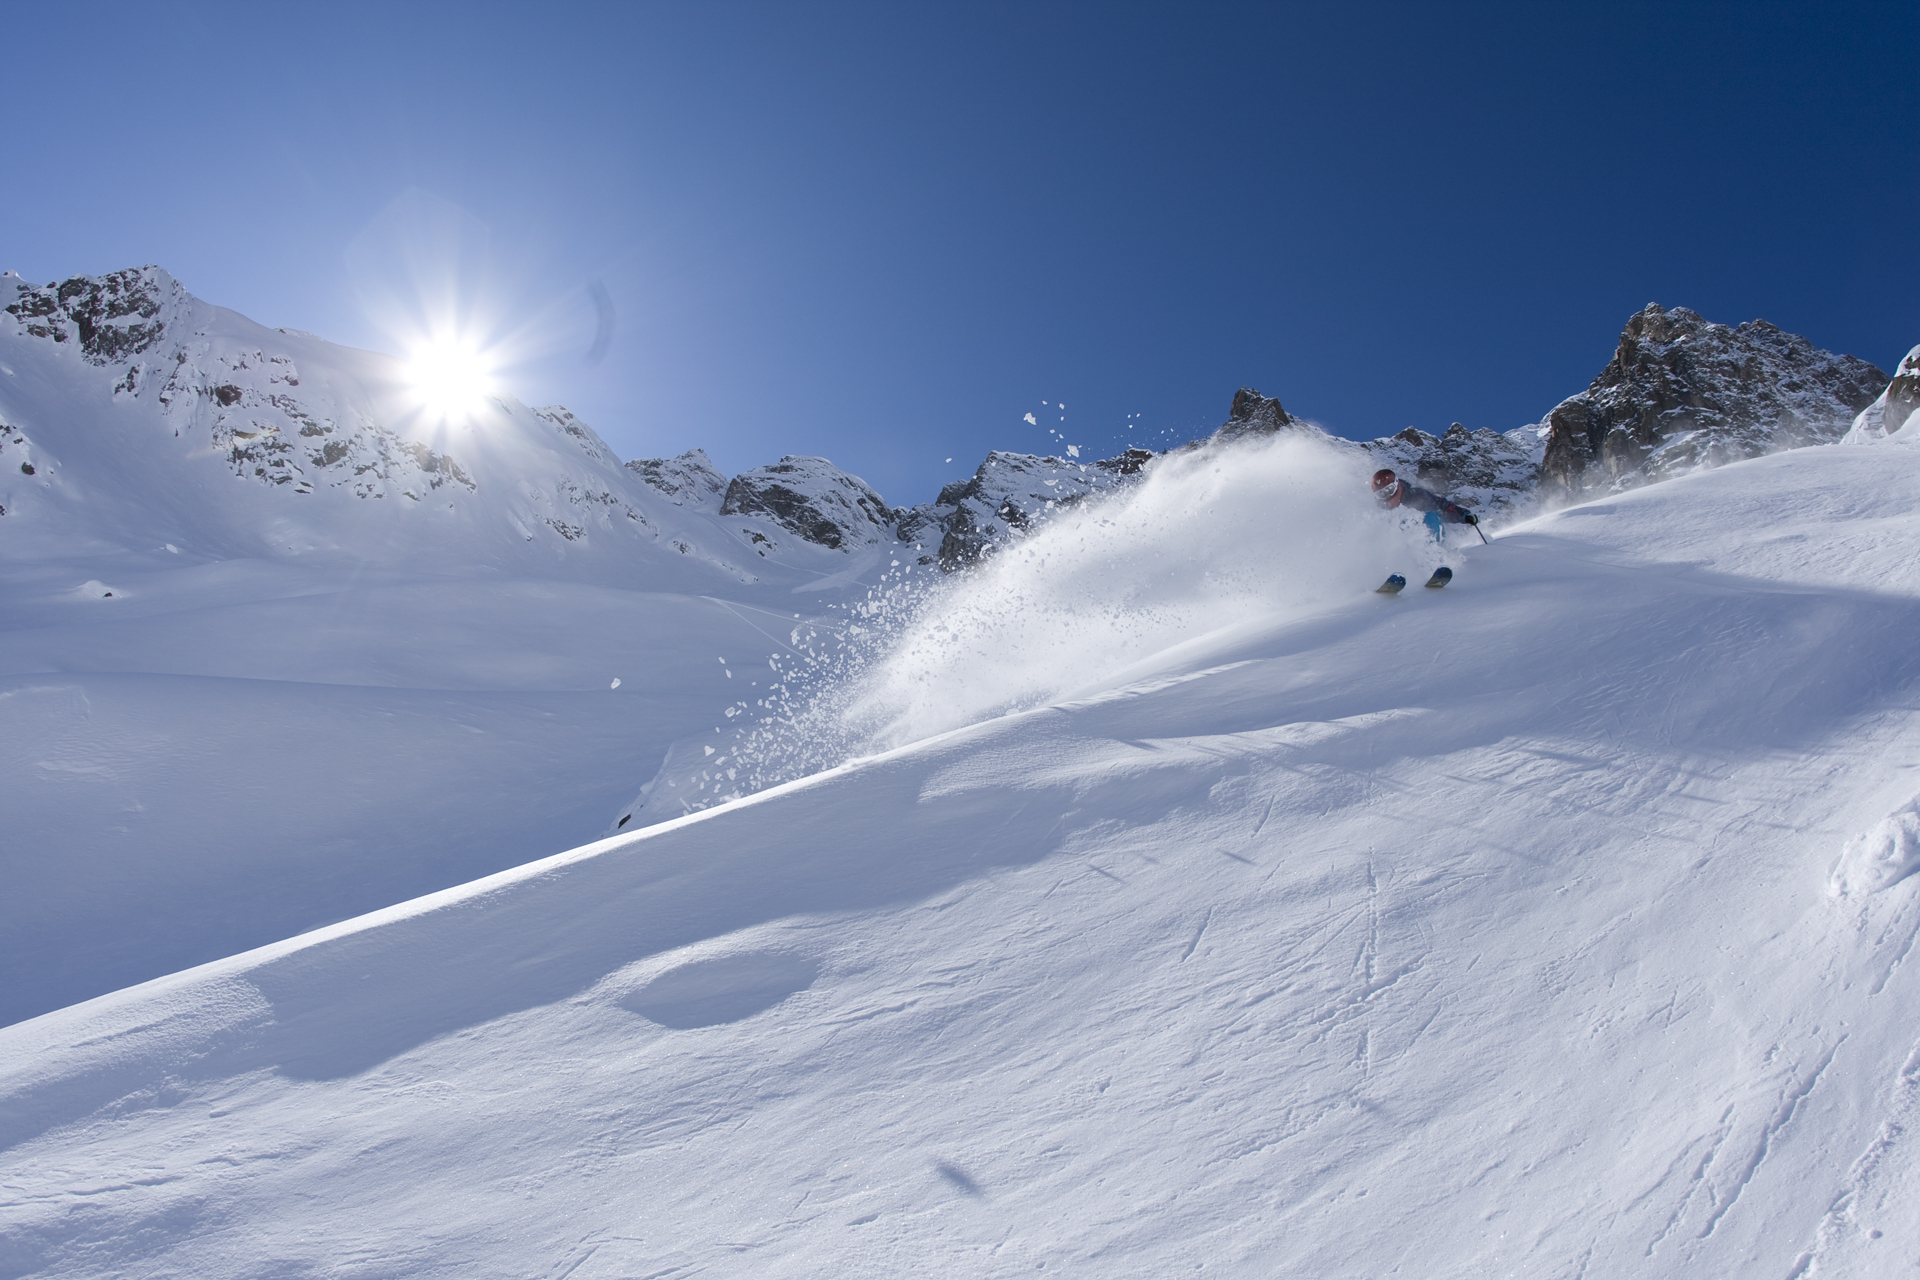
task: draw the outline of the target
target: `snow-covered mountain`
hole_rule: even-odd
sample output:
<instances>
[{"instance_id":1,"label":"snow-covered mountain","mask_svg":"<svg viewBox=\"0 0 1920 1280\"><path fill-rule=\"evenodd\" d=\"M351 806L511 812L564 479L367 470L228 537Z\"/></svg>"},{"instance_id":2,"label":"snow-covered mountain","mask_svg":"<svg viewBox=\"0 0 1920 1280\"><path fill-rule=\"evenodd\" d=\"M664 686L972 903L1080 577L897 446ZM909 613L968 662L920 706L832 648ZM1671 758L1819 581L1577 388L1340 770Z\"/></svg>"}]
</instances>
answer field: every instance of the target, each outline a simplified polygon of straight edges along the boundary
<instances>
[{"instance_id":1,"label":"snow-covered mountain","mask_svg":"<svg viewBox=\"0 0 1920 1280\"><path fill-rule=\"evenodd\" d=\"M1557 405L1547 417L1543 479L1556 502L1615 492L1706 466L1839 439L1856 415L1887 387L1888 375L1864 360L1815 349L1809 340L1757 319L1732 328L1708 322L1685 306L1668 309L1652 303L1627 321L1614 357L1587 390Z\"/></svg>"},{"instance_id":2,"label":"snow-covered mountain","mask_svg":"<svg viewBox=\"0 0 1920 1280\"><path fill-rule=\"evenodd\" d=\"M41 286L0 279L0 501L14 549L105 548L209 558L345 555L361 561L431 563L453 570L538 564L574 574L664 573L687 585L766 576L844 577L847 555L872 561L905 541L919 563L954 571L1038 527L1055 511L1137 480L1156 456L1139 448L1099 461L992 451L970 479L947 486L933 501L896 509L864 482L823 459L791 457L728 479L702 453L621 463L593 431L560 405L534 409L497 394L457 426L434 421L413 398L400 362L254 323L194 298L164 271L151 267ZM1759 320L1730 330L1682 309L1651 307L1630 319L1614 358L1589 390L1560 404L1543 424L1502 433L1453 427L1334 446L1362 452L1498 522L1531 511L1543 479L1557 499L1833 437L1876 395L1908 396L1865 361L1832 356ZM1258 391L1243 387L1220 430L1186 449L1298 430L1333 440Z\"/></svg>"},{"instance_id":3,"label":"snow-covered mountain","mask_svg":"<svg viewBox=\"0 0 1920 1280\"><path fill-rule=\"evenodd\" d=\"M4 510L7 555L171 553L198 562L249 557L327 559L461 571L537 572L695 587L842 572L848 562L836 544L794 535L770 508L712 502L704 454L624 466L593 430L560 405L533 409L504 394L492 394L458 422L437 421L416 401L400 361L290 331L271 330L193 297L165 271L150 267L38 287L11 277L0 282L0 510ZM827 467L809 478L827 492L844 479Z\"/></svg>"},{"instance_id":4,"label":"snow-covered mountain","mask_svg":"<svg viewBox=\"0 0 1920 1280\"><path fill-rule=\"evenodd\" d=\"M1452 588L1394 598L1327 586L1375 569L1377 519L1343 521L1332 493L1364 464L1299 432L1237 443L1238 469L1174 457L1116 495L1091 543L1072 509L950 586L949 645L905 662L896 682L926 703L1036 671L1076 686L1034 708L966 724L704 812L585 847L0 1029L0 1257L9 1275L552 1277L1087 1274L1113 1277L1899 1275L1920 1255L1920 1082L1920 857L1915 851L1920 662L1920 448L1904 437L1746 460L1518 524L1464 558ZM1255 513L1294 475L1291 579L1269 580L1271 544L1217 537L1205 513ZM196 848L126 841L117 870L196 862ZM130 756L46 754L76 768L133 768ZM433 780L478 805L495 776ZM265 852L301 838L299 821L257 830ZM987 587L1029 608L958 607Z\"/></svg>"}]
</instances>

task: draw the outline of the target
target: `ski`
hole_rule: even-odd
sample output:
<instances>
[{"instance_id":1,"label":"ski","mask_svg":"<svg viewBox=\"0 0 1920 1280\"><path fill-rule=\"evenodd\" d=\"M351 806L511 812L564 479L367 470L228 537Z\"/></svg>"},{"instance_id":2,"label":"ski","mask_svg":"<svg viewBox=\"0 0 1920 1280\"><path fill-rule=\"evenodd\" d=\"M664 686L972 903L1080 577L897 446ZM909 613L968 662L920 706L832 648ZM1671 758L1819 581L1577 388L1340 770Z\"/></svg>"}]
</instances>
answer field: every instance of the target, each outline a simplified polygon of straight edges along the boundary
<instances>
[{"instance_id":1,"label":"ski","mask_svg":"<svg viewBox=\"0 0 1920 1280\"><path fill-rule=\"evenodd\" d=\"M1407 584L1405 578L1398 574L1391 574L1381 586L1375 589L1378 593L1391 594L1398 594Z\"/></svg>"},{"instance_id":2,"label":"ski","mask_svg":"<svg viewBox=\"0 0 1920 1280\"><path fill-rule=\"evenodd\" d=\"M1443 588L1449 583L1452 577L1452 570L1447 567L1438 568L1424 585L1428 588Z\"/></svg>"}]
</instances>

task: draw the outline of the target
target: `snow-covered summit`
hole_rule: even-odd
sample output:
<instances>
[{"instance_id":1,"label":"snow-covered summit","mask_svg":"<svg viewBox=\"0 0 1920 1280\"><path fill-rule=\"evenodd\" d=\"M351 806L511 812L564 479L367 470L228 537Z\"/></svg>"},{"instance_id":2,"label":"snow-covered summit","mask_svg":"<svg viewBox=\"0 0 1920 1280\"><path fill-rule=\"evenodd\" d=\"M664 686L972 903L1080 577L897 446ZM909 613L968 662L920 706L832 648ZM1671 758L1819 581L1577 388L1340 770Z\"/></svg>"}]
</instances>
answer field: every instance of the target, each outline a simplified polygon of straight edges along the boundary
<instances>
[{"instance_id":1,"label":"snow-covered summit","mask_svg":"<svg viewBox=\"0 0 1920 1280\"><path fill-rule=\"evenodd\" d=\"M1708 322L1691 309L1651 304L1628 320L1613 358L1587 390L1556 405L1545 421L1550 433L1542 465L1543 482L1561 499L1622 490L1691 470L1794 447L1835 441L1887 384L1887 375L1866 361L1817 349L1806 339L1758 319L1733 327Z\"/></svg>"},{"instance_id":2,"label":"snow-covered summit","mask_svg":"<svg viewBox=\"0 0 1920 1280\"><path fill-rule=\"evenodd\" d=\"M781 460L738 475L728 483L719 512L724 516L758 515L807 542L836 551L878 546L893 539L895 513L883 498L860 478L843 472L824 458L786 455Z\"/></svg>"},{"instance_id":3,"label":"snow-covered summit","mask_svg":"<svg viewBox=\"0 0 1920 1280\"><path fill-rule=\"evenodd\" d=\"M695 448L673 458L636 459L625 464L677 506L709 507L717 513L728 484L727 476L714 466L703 449Z\"/></svg>"}]
</instances>

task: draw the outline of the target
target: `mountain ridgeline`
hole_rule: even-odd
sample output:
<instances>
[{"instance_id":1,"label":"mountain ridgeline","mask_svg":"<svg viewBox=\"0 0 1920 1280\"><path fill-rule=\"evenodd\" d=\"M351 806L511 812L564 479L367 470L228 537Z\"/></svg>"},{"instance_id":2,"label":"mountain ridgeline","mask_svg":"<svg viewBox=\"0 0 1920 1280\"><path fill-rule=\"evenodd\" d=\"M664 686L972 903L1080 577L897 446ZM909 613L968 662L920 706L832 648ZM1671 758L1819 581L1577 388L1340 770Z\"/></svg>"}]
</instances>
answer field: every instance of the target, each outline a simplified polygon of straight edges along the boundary
<instances>
[{"instance_id":1,"label":"mountain ridgeline","mask_svg":"<svg viewBox=\"0 0 1920 1280\"><path fill-rule=\"evenodd\" d=\"M167 547L220 556L344 549L373 557L396 548L493 549L493 558L631 556L642 548L750 582L782 563L818 575L847 553L895 548L921 565L960 571L1064 509L1141 480L1162 455L1140 448L1099 460L997 451L928 502L896 508L865 482L822 458L791 456L728 478L701 451L621 463L593 430L560 405L532 409L504 395L487 398L487 428L463 433L425 422L407 400L398 362L289 330L271 330L195 298L163 270L152 266L38 286L9 277L0 287L0 517L70 541L83 511L88 539L167 536ZM1760 320L1732 328L1653 303L1629 319L1613 357L1588 389L1556 405L1541 422L1502 433L1455 424L1436 434L1414 428L1364 443L1337 439L1251 388L1239 390L1220 429L1175 451L1222 447L1283 432L1307 433L1353 455L1357 468L1389 467L1496 521L1780 449L1895 432L1920 402L1920 347L1893 378L1854 356L1836 356ZM200 503L158 502L163 494L202 496ZM220 476L254 482L243 495Z\"/></svg>"}]
</instances>

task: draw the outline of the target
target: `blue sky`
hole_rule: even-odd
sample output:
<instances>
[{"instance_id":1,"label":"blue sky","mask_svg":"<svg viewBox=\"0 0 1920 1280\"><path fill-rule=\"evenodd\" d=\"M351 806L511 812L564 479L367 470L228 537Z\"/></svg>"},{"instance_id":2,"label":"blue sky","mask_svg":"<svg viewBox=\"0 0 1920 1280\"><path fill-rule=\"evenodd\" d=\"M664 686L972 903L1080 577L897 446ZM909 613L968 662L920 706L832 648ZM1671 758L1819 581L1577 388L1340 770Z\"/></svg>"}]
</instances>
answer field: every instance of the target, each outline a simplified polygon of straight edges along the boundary
<instances>
[{"instance_id":1,"label":"blue sky","mask_svg":"<svg viewBox=\"0 0 1920 1280\"><path fill-rule=\"evenodd\" d=\"M418 284L495 318L507 388L531 403L565 402L629 457L704 447L730 472L795 453L829 456L900 503L925 500L994 447L1048 452L1063 435L1092 454L1183 440L1219 424L1235 387L1253 385L1342 435L1533 422L1600 371L1628 314L1654 299L1733 324L1757 316L1888 368L1920 337L1913 234L1920 225L1920 7L1852 4L1341 5L887 4L32 6L0 5L7 62L0 265L40 281L156 261L201 296L264 321L397 352L393 310ZM596 363L597 287L612 304L613 329Z\"/></svg>"}]
</instances>

